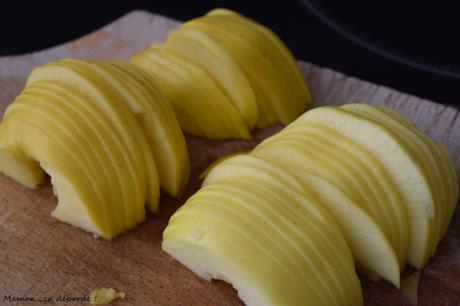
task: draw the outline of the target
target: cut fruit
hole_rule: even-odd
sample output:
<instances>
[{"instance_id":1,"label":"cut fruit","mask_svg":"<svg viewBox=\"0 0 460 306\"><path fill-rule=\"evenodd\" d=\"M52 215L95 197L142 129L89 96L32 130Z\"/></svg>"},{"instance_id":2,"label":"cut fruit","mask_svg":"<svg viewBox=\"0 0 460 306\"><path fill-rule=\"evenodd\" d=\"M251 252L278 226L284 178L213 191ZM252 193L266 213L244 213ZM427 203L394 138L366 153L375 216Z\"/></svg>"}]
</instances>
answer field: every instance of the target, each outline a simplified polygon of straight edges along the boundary
<instances>
[{"instance_id":1,"label":"cut fruit","mask_svg":"<svg viewBox=\"0 0 460 306\"><path fill-rule=\"evenodd\" d=\"M338 228L328 213L308 197L304 197L293 189L286 190L285 194L278 194L282 188L274 180L244 182L227 178L203 188L193 196L174 215L164 233L163 249L200 276L209 280L213 278L222 279L231 283L238 290L238 294L247 305L362 305L362 300L359 282L353 269L353 262L347 246ZM338 258L335 253L339 251L342 256Z\"/></svg>"},{"instance_id":2,"label":"cut fruit","mask_svg":"<svg viewBox=\"0 0 460 306\"><path fill-rule=\"evenodd\" d=\"M278 184L277 192L283 194L294 188L298 190L309 190L319 199L320 203L330 211L338 224L352 250L353 255L356 261L365 268L369 269L399 287L399 280L400 266L396 255L391 245L377 223L373 219L370 215L363 210L350 198L336 187L327 181L309 174L294 163L292 167L282 167L293 175L302 183L302 187L283 171L272 164L250 155L241 155L236 157L230 157L213 168L204 182L203 186L231 178L247 184L253 181L261 182L269 180L277 180ZM280 187L283 191L278 190Z\"/></svg>"},{"instance_id":3,"label":"cut fruit","mask_svg":"<svg viewBox=\"0 0 460 306\"><path fill-rule=\"evenodd\" d=\"M245 74L231 56L216 42L205 33L199 30L193 29L180 29L171 32L165 45L165 49L183 57L205 70L216 82L219 87L224 91L231 101L238 109L242 115L248 128L253 129L257 122L258 114L258 108L254 92Z\"/></svg>"},{"instance_id":4,"label":"cut fruit","mask_svg":"<svg viewBox=\"0 0 460 306\"><path fill-rule=\"evenodd\" d=\"M345 237L358 266L388 281L399 288L400 284L400 272L401 270L397 255L383 232L373 218L356 204L357 203L347 196L332 184L325 180L307 173L297 168L285 169L293 174L318 197L322 205L328 209L340 227Z\"/></svg>"},{"instance_id":5,"label":"cut fruit","mask_svg":"<svg viewBox=\"0 0 460 306\"><path fill-rule=\"evenodd\" d=\"M63 85L42 81L29 86L7 109L0 128L0 147L7 152L20 152L20 156L27 156L27 160L37 165L29 169L36 172L38 164L51 176L51 181L58 198L58 204L52 215L62 221L95 233L109 239L133 227L144 219L145 215L143 204L145 197L145 185L136 186L146 178L141 173L137 174L130 171L135 168L131 161L124 158L125 154L116 144L121 138L112 130L102 127L110 125L99 110L87 100L83 100L79 93ZM131 195L130 206L121 200L123 194ZM0 164L1 171L14 179L14 173L10 173ZM27 163L16 165L25 171L29 170ZM127 183L122 178L133 177ZM119 168L119 164L125 164L125 168Z\"/></svg>"},{"instance_id":6,"label":"cut fruit","mask_svg":"<svg viewBox=\"0 0 460 306\"><path fill-rule=\"evenodd\" d=\"M90 65L88 68L111 84L127 102L144 132L146 136L153 154L158 170L160 182L160 186L167 192L173 196L177 197L182 193L188 180L190 169L188 154L184 137L171 105L166 99L161 92L158 85L141 69L127 62L117 61L110 62L102 62ZM154 213L155 206L151 209Z\"/></svg>"},{"instance_id":7,"label":"cut fruit","mask_svg":"<svg viewBox=\"0 0 460 306\"><path fill-rule=\"evenodd\" d=\"M286 129L274 137L268 139L255 148L253 154L266 159L282 167L297 168L309 171L333 184L346 193L365 211L369 214L380 227L396 252L400 267L404 267L407 257L408 229L406 212L400 201L394 186L382 170L378 162L364 150L355 144L342 138L338 134L323 126L310 124ZM349 193L355 191L353 195Z\"/></svg>"},{"instance_id":8,"label":"cut fruit","mask_svg":"<svg viewBox=\"0 0 460 306\"><path fill-rule=\"evenodd\" d=\"M88 67L89 64L83 61L71 60L59 60L61 61L49 63L34 69L29 76L27 81L27 85L40 80L48 80L57 83L65 84L78 90L84 95L89 103L94 103L101 113L109 119L111 125L122 138L123 144L128 151L132 160L136 160L135 173L144 172L147 176L147 202L151 210L155 211L158 206L159 196L159 184L158 175L152 152L145 135L140 126L137 122L129 106L120 94L106 81L102 78L94 74ZM126 193L126 203L130 202L130 196Z\"/></svg>"},{"instance_id":9,"label":"cut fruit","mask_svg":"<svg viewBox=\"0 0 460 306\"><path fill-rule=\"evenodd\" d=\"M378 108L370 105L358 104L347 104L341 108L373 120L390 129L400 136L400 138L411 153L416 158L430 185L433 196L434 205L436 210L433 222L433 231L431 240L432 248L431 255L435 252L437 245L443 234L443 221L446 219L447 209L446 205L449 205L447 191L443 186L448 186L447 182L443 182L446 175L442 173L442 162L439 153L430 139L414 128L410 128L406 123L402 123L402 120L397 120L395 114L390 115L385 113L382 108Z\"/></svg>"},{"instance_id":10,"label":"cut fruit","mask_svg":"<svg viewBox=\"0 0 460 306\"><path fill-rule=\"evenodd\" d=\"M432 220L435 210L432 193L428 181L416 159L405 146L399 135L379 124L362 116L334 107L321 107L308 112L292 123L291 127L301 125L305 122L314 122L326 125L345 137L360 144L378 159L394 183L408 214L410 230L409 251L409 263L418 268L423 268L431 254L431 234L433 227Z\"/></svg>"},{"instance_id":11,"label":"cut fruit","mask_svg":"<svg viewBox=\"0 0 460 306\"><path fill-rule=\"evenodd\" d=\"M200 179L205 179L212 169L222 162L232 157L240 155L247 153L249 153L249 151L243 151L241 152L236 152L225 155L215 160L210 164L206 167L206 169L197 177Z\"/></svg>"},{"instance_id":12,"label":"cut fruit","mask_svg":"<svg viewBox=\"0 0 460 306\"><path fill-rule=\"evenodd\" d=\"M274 33L239 14L212 14L186 22L182 25L180 29L196 29L204 32L221 45L235 60L247 76L255 93L259 110L259 120L257 126L263 128L278 122L287 124L304 112L311 101L308 88L292 55Z\"/></svg>"},{"instance_id":13,"label":"cut fruit","mask_svg":"<svg viewBox=\"0 0 460 306\"><path fill-rule=\"evenodd\" d=\"M437 245L444 235L450 222L458 197L455 193L456 178L451 175L455 170L451 159L442 145L437 144L415 127L409 120L390 109L380 106L357 104L349 104L344 107L349 110L357 111L380 122L381 124L391 128L396 132L403 137L407 145L418 158L433 188L436 206L435 229L433 240L432 255L436 252Z\"/></svg>"},{"instance_id":14,"label":"cut fruit","mask_svg":"<svg viewBox=\"0 0 460 306\"><path fill-rule=\"evenodd\" d=\"M142 68L158 82L171 102L181 126L187 133L212 139L223 139L234 138L249 139L251 136L241 114L208 74L204 70L183 58L161 49L149 49L135 55L131 59L132 63Z\"/></svg>"}]
</instances>

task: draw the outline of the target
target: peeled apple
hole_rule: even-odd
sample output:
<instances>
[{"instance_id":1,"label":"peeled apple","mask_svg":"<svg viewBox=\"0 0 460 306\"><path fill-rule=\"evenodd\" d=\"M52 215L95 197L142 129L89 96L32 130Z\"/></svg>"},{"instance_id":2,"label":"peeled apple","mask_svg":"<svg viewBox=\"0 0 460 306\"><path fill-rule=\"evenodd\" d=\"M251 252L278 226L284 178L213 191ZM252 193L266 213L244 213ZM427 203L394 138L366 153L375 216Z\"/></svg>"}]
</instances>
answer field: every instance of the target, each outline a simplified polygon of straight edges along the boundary
<instances>
[{"instance_id":1,"label":"peeled apple","mask_svg":"<svg viewBox=\"0 0 460 306\"><path fill-rule=\"evenodd\" d=\"M253 129L257 122L258 118L258 107L255 95L248 79L243 71L237 63L224 48L204 32L196 29L178 29L170 33L165 44L165 49L182 57L192 62L205 70L216 82L229 98L230 102L237 107L244 119L246 125L249 129Z\"/></svg>"},{"instance_id":2,"label":"peeled apple","mask_svg":"<svg viewBox=\"0 0 460 306\"><path fill-rule=\"evenodd\" d=\"M163 249L200 276L208 280L215 278L230 282L247 305L360 305L360 292L350 288L342 290L347 282L353 283L353 275L334 270L348 265L348 256L352 256L358 268L373 279L382 278L400 287L400 273L407 263L421 269L433 254L446 231L458 199L458 184L454 163L447 150L442 144L434 142L415 127L411 122L394 111L383 107L363 104L348 104L340 107L322 107L307 112L281 131L260 143L253 151L222 158L208 168L202 188L174 214L164 232ZM342 238L349 248L345 259L342 251L335 249L335 265L321 272L308 265L303 265L305 258L312 258L307 263L319 266L314 256L321 255L325 266L330 265L327 251L322 246L304 250L302 258L296 255L300 245L293 251L285 240L294 241L297 236L288 230L284 221L304 232L305 238L316 231L302 225L311 218L303 211L295 211L296 203L299 199L308 199L310 212L340 232L342 237L328 234L322 239L332 247L342 244ZM278 270L268 258L282 261L287 275ZM295 292L297 284L301 284L308 296ZM304 280L295 267L309 274ZM277 286L273 285L274 280L281 280ZM232 14L221 10L220 15Z\"/></svg>"},{"instance_id":3,"label":"peeled apple","mask_svg":"<svg viewBox=\"0 0 460 306\"><path fill-rule=\"evenodd\" d=\"M214 80L200 67L172 53L159 48L150 48L132 56L131 62L142 68L154 78L160 85L165 94L171 102L181 126L187 133L197 136L203 136L210 139L224 139L235 138L250 139L250 134L242 115L236 107L218 86Z\"/></svg>"},{"instance_id":4,"label":"peeled apple","mask_svg":"<svg viewBox=\"0 0 460 306\"><path fill-rule=\"evenodd\" d=\"M229 10L219 9L210 12L206 15L189 21L170 33L165 43L153 42L150 47L132 56L130 61L144 70L156 79L172 103L182 129L188 134L213 139L250 138L250 132L255 128L261 129L277 123L288 124L304 112L311 102L310 92L294 58L282 41L270 30L243 16Z\"/></svg>"},{"instance_id":5,"label":"peeled apple","mask_svg":"<svg viewBox=\"0 0 460 306\"><path fill-rule=\"evenodd\" d=\"M236 288L241 299L248 305L362 305L362 297L361 290L350 251L337 225L326 209L321 206L313 193L303 187L297 179L282 169L258 158L245 155L228 159L211 170L202 189L189 199L173 216L164 232L163 249L200 276L206 279L221 279L229 282ZM236 159L246 159L245 171L231 173L223 171L222 175L217 173L222 166Z\"/></svg>"},{"instance_id":6,"label":"peeled apple","mask_svg":"<svg viewBox=\"0 0 460 306\"><path fill-rule=\"evenodd\" d=\"M259 106L259 118L257 126L263 128L278 122L288 124L304 112L311 101L309 90L293 56L279 38L267 28L239 14L220 9L209 13L205 16L188 21L182 25L180 29L195 29L204 32L219 43L236 61L247 76L255 93L257 102Z\"/></svg>"},{"instance_id":7,"label":"peeled apple","mask_svg":"<svg viewBox=\"0 0 460 306\"><path fill-rule=\"evenodd\" d=\"M0 171L30 188L35 188L42 182L45 172L50 175L53 188L58 198L58 205L51 214L58 219L109 239L134 227L145 218L144 202L153 213L158 209L160 180L164 189L174 195L179 195L185 186L189 173L189 162L184 139L171 107L158 90L156 83L141 70L133 65L122 62L91 62L79 60L67 59L49 63L33 70L28 79L25 89L6 110L0 128ZM160 174L159 180L157 168L166 166Z\"/></svg>"}]
</instances>

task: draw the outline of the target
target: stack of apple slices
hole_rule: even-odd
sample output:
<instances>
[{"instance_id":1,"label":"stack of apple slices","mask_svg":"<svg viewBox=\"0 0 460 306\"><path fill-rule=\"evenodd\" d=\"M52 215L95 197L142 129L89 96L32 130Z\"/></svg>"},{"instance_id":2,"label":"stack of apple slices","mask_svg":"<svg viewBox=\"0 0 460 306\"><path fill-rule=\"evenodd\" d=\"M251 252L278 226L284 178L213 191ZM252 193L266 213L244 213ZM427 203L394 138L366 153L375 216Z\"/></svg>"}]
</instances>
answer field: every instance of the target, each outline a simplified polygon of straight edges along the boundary
<instances>
[{"instance_id":1,"label":"stack of apple slices","mask_svg":"<svg viewBox=\"0 0 460 306\"><path fill-rule=\"evenodd\" d=\"M193 196L173 216L164 232L163 249L200 276L208 280L221 279L231 283L238 290L238 294L246 305L257 306L281 305L285 306L298 305L362 305L361 287L355 271L353 257L342 233L330 214L323 206L313 190L305 187L301 182L288 172L262 159L249 155L242 155L231 158L216 166L207 177L204 183L204 187Z\"/></svg>"},{"instance_id":2,"label":"stack of apple slices","mask_svg":"<svg viewBox=\"0 0 460 306\"><path fill-rule=\"evenodd\" d=\"M268 29L245 17L229 10L217 9L204 16L184 23L179 29L172 31L164 44L153 43L149 48L133 56L130 61L144 69L153 76L162 87L172 103L182 128L187 133L212 139L250 138L250 131L256 127L263 128L278 122L288 124L304 112L311 101L309 91L293 56L276 35Z\"/></svg>"},{"instance_id":3,"label":"stack of apple slices","mask_svg":"<svg viewBox=\"0 0 460 306\"><path fill-rule=\"evenodd\" d=\"M66 59L43 65L33 70L28 79L25 89L6 110L0 128L0 171L30 188L35 188L44 178L44 169L51 177L51 181L58 198L58 204L52 215L58 219L109 239L135 226L145 218L145 201L152 212L157 211L160 187L173 196L179 196L185 188L189 174L189 158L184 138L171 105L161 93L153 79L141 69L127 62L116 61L98 62Z\"/></svg>"},{"instance_id":4,"label":"stack of apple slices","mask_svg":"<svg viewBox=\"0 0 460 306\"><path fill-rule=\"evenodd\" d=\"M348 104L341 107L322 107L307 112L280 132L262 142L251 152L224 159L210 170L201 188L172 218L164 233L163 249L202 277L223 279L231 282L247 305L332 305L337 302L341 305L358 305L357 291L347 289L349 296L342 300L317 300L312 296L299 303L302 294L293 292L298 284L307 292L311 290L329 298L339 298L340 290L353 283L351 271L346 278L331 266L349 255L341 240L343 236L359 269L373 277L382 277L399 288L401 271L407 263L421 269L434 253L448 226L458 198L458 185L454 164L446 149L423 134L408 120L390 109L364 104ZM293 247L286 240L310 239L316 232L301 222L311 222L311 216L303 210L292 211L300 197L303 207L316 211L313 215L325 224L322 243L341 246L331 260L327 249L313 243L313 249L306 249L300 244ZM302 280L298 271L287 266L280 270L267 259L303 267L303 272L320 266L313 258L318 255L325 263L318 280L313 272L308 272L309 278ZM317 288L316 284L325 284L330 291L324 292ZM327 278L330 271L336 275L334 281ZM257 270L258 264L263 262L266 269ZM330 228L336 228L340 231L332 235ZM352 264L347 262L347 272ZM298 251L305 252L299 257ZM295 227L296 234L290 232Z\"/></svg>"}]
</instances>

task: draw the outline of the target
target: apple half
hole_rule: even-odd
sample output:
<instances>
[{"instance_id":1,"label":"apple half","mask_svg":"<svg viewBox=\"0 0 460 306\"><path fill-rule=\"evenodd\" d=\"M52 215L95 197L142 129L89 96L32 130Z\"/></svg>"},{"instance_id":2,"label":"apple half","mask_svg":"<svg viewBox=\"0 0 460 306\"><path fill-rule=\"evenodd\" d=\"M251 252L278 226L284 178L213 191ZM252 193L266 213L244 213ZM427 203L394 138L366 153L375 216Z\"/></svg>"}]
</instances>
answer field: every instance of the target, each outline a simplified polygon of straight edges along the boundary
<instances>
[{"instance_id":1,"label":"apple half","mask_svg":"<svg viewBox=\"0 0 460 306\"><path fill-rule=\"evenodd\" d=\"M306 122L314 122L326 125L347 138L359 144L374 155L381 163L383 167L393 181L396 187L408 214L410 231L408 262L418 268L423 267L431 255L433 242L433 232L436 207L432 188L420 163L398 134L392 130L376 121L338 107L321 107L308 112L292 123L292 127L304 124Z\"/></svg>"},{"instance_id":2,"label":"apple half","mask_svg":"<svg viewBox=\"0 0 460 306\"><path fill-rule=\"evenodd\" d=\"M254 92L245 74L234 59L230 56L226 50L204 32L196 29L178 29L170 33L164 46L166 50L170 51L192 62L206 71L216 82L219 87L223 90L230 100L238 109L243 117L248 129L252 130L257 123L258 115L258 107Z\"/></svg>"},{"instance_id":3,"label":"apple half","mask_svg":"<svg viewBox=\"0 0 460 306\"><path fill-rule=\"evenodd\" d=\"M43 180L45 171L51 176L51 182L58 199L58 204L52 215L58 219L110 239L123 232L133 228L145 218L145 202L153 213L158 207L160 185L171 194L177 196L182 192L188 179L190 168L185 141L174 113L169 103L159 91L155 82L142 70L127 62L93 62L70 59L65 59L35 68L29 76L25 89L7 109L0 127L0 171L30 188L35 188ZM160 177L158 177L156 164L160 164Z\"/></svg>"},{"instance_id":4,"label":"apple half","mask_svg":"<svg viewBox=\"0 0 460 306\"><path fill-rule=\"evenodd\" d=\"M186 22L179 28L184 29L193 29L201 31L207 34L225 49L239 65L246 75L255 93L259 111L258 127L263 128L278 122L288 124L304 112L311 102L310 93L294 58L282 42L273 32L251 20L238 14L226 13L224 14L210 14Z\"/></svg>"},{"instance_id":5,"label":"apple half","mask_svg":"<svg viewBox=\"0 0 460 306\"><path fill-rule=\"evenodd\" d=\"M400 262L392 246L380 226L368 212L359 205L359 200L348 195L333 184L319 176L313 175L302 167L302 161L285 154L285 159L293 162L291 164L285 163L278 164L286 171L293 175L301 182L302 186L295 182L287 182L296 188L310 190L324 207L328 209L340 227L351 249L353 255L359 266L378 275L399 287L400 275ZM267 161L260 161L264 158L264 154L256 150L250 155L242 155L225 159L213 167L203 183L203 186L229 177L242 180L246 177L254 177L258 172L261 176L274 177L275 173L267 173L269 168L278 168L273 166L277 164L276 159L271 159L271 155L266 156L272 165L267 165ZM285 144L280 142L279 147L286 148ZM255 165L266 169L258 171ZM258 180L268 179L263 177Z\"/></svg>"},{"instance_id":6,"label":"apple half","mask_svg":"<svg viewBox=\"0 0 460 306\"><path fill-rule=\"evenodd\" d=\"M184 137L174 112L170 103L162 92L159 86L146 72L134 65L124 61L108 61L88 65L89 69L103 78L113 86L123 97L130 107L147 138L157 167L161 188L174 197L180 196L184 190L188 181L190 170L189 157Z\"/></svg>"},{"instance_id":7,"label":"apple half","mask_svg":"<svg viewBox=\"0 0 460 306\"><path fill-rule=\"evenodd\" d=\"M451 159L443 153L447 150L442 148L442 144L438 144L425 135L420 131L408 120L400 115L396 112L384 107L354 103L345 105L344 108L350 111L358 113L370 119L373 119L388 127L398 133L406 144L413 152L417 157L427 175L434 193L437 212L435 218L435 223L434 242L432 254L434 254L437 245L444 235L451 219L454 211L457 198L454 187L456 178L451 176L453 167Z\"/></svg>"},{"instance_id":8,"label":"apple half","mask_svg":"<svg viewBox=\"0 0 460 306\"><path fill-rule=\"evenodd\" d=\"M215 139L225 139L234 138L249 139L251 136L240 112L204 69L183 58L161 48L150 48L132 56L130 61L143 69L157 81L172 104L180 124L184 131L192 135Z\"/></svg>"},{"instance_id":9,"label":"apple half","mask_svg":"<svg viewBox=\"0 0 460 306\"><path fill-rule=\"evenodd\" d=\"M354 269L353 259L344 238L335 222L326 209L319 204L315 196L303 188L301 183L285 171L258 158L244 155L231 158L214 168L205 180L204 187L193 196L171 217L170 222L164 232L163 249L200 276L208 280L221 279L231 283L238 291L239 296L248 305L363 305L360 285ZM248 170L235 176L215 176L211 174L228 161L240 158L248 158L255 162L248 164Z\"/></svg>"},{"instance_id":10,"label":"apple half","mask_svg":"<svg viewBox=\"0 0 460 306\"><path fill-rule=\"evenodd\" d=\"M48 81L37 81L27 87L7 109L0 127L0 151L2 155L6 154L12 157L9 162L13 162L13 169L3 158L0 167L2 172L29 187L36 187L41 181L28 182L16 174L45 170L51 177L51 182L58 199L58 205L51 214L58 219L109 239L141 222L145 216L144 201L146 194L145 173L142 169L142 157L139 153L131 157L125 146L121 146L122 140L120 136L111 126L110 122L95 104L77 90L65 84L59 84ZM16 157L24 157L25 163ZM121 163L126 167L118 167Z\"/></svg>"}]
</instances>

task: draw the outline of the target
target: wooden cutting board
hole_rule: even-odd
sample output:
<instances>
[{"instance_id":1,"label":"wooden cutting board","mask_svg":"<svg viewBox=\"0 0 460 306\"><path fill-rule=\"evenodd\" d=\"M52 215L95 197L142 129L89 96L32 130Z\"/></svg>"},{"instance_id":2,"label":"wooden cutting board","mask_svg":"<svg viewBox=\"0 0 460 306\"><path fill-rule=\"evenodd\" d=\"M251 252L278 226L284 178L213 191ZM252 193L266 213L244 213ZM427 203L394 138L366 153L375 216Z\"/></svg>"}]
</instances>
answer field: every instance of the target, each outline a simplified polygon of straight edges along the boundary
<instances>
[{"instance_id":1,"label":"wooden cutting board","mask_svg":"<svg viewBox=\"0 0 460 306\"><path fill-rule=\"evenodd\" d=\"M159 213L148 216L147 220L136 229L111 241L95 238L89 234L53 219L49 214L57 204L49 184L32 191L0 175L0 304L10 305L3 296L36 298L26 305L43 305L37 299L49 297L55 299L59 296L81 297L89 294L90 290L101 287L112 287L126 293L126 298L115 304L120 305L163 305L174 306L243 305L231 286L219 281L208 282L201 280L161 250L161 236L170 216L192 194L198 189L200 183L196 177L210 162L222 155L232 152L251 148L262 139L279 130L279 126L255 133L253 141L208 141L187 136L192 164L192 178L185 196L179 201L163 195ZM169 30L178 26L178 22L164 17L140 11L134 11L98 31L77 40L49 49L31 54L0 58L0 114L21 90L27 75L33 67L47 61L65 57L89 58L94 59L127 58L132 53L146 47L152 40L164 40ZM316 106L352 102L361 102L381 104L394 108L412 119L424 131L434 138L446 144L460 170L460 118L457 110L373 84L300 61L301 68L310 85ZM423 271L419 289L419 305L460 305L460 220L458 208L448 232L436 255ZM366 305L408 305L398 290L384 281L374 283L362 277L362 283ZM55 301L55 305L65 304Z\"/></svg>"}]
</instances>

